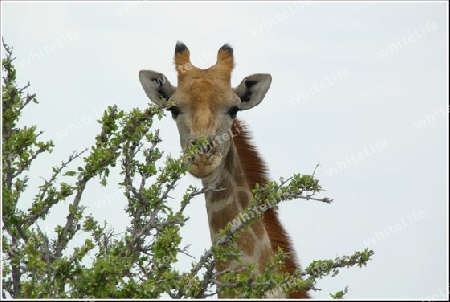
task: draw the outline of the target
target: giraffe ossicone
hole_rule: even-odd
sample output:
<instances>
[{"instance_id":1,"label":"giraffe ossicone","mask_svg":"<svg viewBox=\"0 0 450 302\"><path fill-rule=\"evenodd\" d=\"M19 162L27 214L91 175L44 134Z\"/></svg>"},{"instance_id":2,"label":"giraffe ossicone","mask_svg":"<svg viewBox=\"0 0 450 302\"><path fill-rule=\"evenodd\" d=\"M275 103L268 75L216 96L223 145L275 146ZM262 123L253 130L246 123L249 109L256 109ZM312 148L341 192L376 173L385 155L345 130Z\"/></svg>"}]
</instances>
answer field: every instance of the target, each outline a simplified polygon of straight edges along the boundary
<instances>
[{"instance_id":1,"label":"giraffe ossicone","mask_svg":"<svg viewBox=\"0 0 450 302\"><path fill-rule=\"evenodd\" d=\"M140 70L139 75L140 81L148 97L157 105L166 107L169 102L173 105L169 108L179 130L181 146L184 150L201 139L207 139L207 147L198 152L189 163L188 171L195 177L201 179L203 186L214 189L205 193L206 206L211 239L213 244L220 238L219 231L235 220L248 207L252 197L252 190L256 184L265 185L268 181L266 166L251 142L247 126L236 118L238 111L251 109L261 103L269 89L272 79L269 73L256 73L244 78L237 87L231 87L231 76L234 66L233 48L227 43L218 50L216 64L206 69L199 69L190 62L190 51L184 43L176 42L174 60L178 81L177 86L173 86L163 74L152 70ZM243 252L240 262L233 260L225 262L216 262L216 272L238 269L243 265L256 264L255 274L261 273L266 264L280 246L288 257L282 269L291 273L300 268L289 238L280 222L275 208L268 208L263 215L257 218L249 227L242 230L236 244ZM289 293L289 298L309 298L308 292L303 291ZM285 297L281 290L278 297ZM219 297L224 297L219 290Z\"/></svg>"}]
</instances>

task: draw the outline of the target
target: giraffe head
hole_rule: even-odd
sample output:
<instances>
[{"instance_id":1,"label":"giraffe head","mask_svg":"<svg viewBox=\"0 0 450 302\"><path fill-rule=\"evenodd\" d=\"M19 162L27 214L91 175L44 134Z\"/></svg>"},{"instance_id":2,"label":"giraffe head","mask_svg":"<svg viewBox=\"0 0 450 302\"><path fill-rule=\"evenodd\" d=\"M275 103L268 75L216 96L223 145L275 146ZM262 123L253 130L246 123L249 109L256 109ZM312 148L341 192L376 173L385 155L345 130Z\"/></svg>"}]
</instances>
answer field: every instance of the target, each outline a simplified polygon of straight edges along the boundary
<instances>
[{"instance_id":1,"label":"giraffe head","mask_svg":"<svg viewBox=\"0 0 450 302\"><path fill-rule=\"evenodd\" d=\"M201 69L192 65L190 61L190 53L185 44L178 42L175 48L174 61L178 78L178 87L173 86L163 74L150 70L140 70L139 75L140 81L148 97L155 103L170 110L179 130L181 147L184 149L196 143L200 138L208 142L205 148L194 157L190 159L189 172L196 177L203 179L219 169L232 144L232 134L231 129L238 110L247 110L259 104L263 99L270 86L271 78L270 74L254 74L244 78L237 87L231 87L231 75L234 65L233 50L227 43L218 50L216 64L207 69Z\"/></svg>"}]
</instances>

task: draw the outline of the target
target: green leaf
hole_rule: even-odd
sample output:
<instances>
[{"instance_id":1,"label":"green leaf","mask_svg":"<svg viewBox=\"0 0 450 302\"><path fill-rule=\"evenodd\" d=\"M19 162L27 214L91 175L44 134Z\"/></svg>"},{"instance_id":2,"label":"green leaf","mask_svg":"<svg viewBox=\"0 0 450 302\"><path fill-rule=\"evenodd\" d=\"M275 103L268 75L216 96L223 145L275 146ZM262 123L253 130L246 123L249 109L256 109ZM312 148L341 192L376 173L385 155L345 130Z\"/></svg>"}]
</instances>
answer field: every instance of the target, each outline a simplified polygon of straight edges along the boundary
<instances>
[{"instance_id":1,"label":"green leaf","mask_svg":"<svg viewBox=\"0 0 450 302\"><path fill-rule=\"evenodd\" d=\"M77 214L76 213L76 210L73 204L69 204L69 213L73 215Z\"/></svg>"}]
</instances>

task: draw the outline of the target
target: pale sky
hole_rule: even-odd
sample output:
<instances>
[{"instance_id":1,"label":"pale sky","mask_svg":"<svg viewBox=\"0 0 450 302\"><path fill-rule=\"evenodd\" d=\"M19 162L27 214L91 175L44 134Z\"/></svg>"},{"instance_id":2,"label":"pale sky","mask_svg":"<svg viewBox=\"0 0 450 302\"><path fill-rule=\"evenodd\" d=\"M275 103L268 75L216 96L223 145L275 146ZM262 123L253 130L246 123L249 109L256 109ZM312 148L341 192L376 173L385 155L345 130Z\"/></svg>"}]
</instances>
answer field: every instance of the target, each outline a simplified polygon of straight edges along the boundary
<instances>
[{"instance_id":1,"label":"pale sky","mask_svg":"<svg viewBox=\"0 0 450 302\"><path fill-rule=\"evenodd\" d=\"M181 40L190 48L192 64L205 68L215 63L216 52L225 42L233 45L236 65L231 82L236 85L247 75L262 72L272 74L272 85L263 102L251 110L237 115L251 127L255 143L270 169L270 178L288 177L295 173L310 174L320 162L316 175L326 192L321 195L335 199L332 205L300 200L286 202L280 205L280 216L293 241L296 252L303 266L315 260L351 254L368 246L374 249L375 254L367 267L344 269L335 278L327 277L316 286L323 290L310 293L315 298L328 298L329 294L349 286L348 298L444 299L448 297L448 111L448 4L444 2L314 2L309 1L248 3L223 2L217 3L189 2L152 3L142 1L132 3L116 2L2 3L2 36L14 49L19 84L31 83L31 92L35 92L41 104L29 106L22 119L23 125L36 125L45 132L41 139L53 140L56 146L52 154L42 156L30 170L30 188L35 188L51 174L51 167L67 159L73 150L81 150L91 145L100 128L96 121L108 104L117 104L120 109L145 108L149 101L138 79L139 69L152 69L164 73L175 86L173 54L176 41ZM104 220L119 233L125 229L128 219L124 210L125 202L115 182L121 181L117 176L105 189L95 182L88 185L83 203L99 220ZM183 230L184 244L191 244L191 255L199 257L210 244L204 200L200 195L189 207L187 212L191 218ZM176 156L180 151L178 131L170 115L156 124L161 131L163 150ZM67 205L60 204L40 227L52 228L66 216ZM190 183L200 186L201 182L188 175L182 181L174 203ZM177 266L182 270L190 268L190 259L181 257ZM30 190L27 194L31 198L37 191Z\"/></svg>"}]
</instances>

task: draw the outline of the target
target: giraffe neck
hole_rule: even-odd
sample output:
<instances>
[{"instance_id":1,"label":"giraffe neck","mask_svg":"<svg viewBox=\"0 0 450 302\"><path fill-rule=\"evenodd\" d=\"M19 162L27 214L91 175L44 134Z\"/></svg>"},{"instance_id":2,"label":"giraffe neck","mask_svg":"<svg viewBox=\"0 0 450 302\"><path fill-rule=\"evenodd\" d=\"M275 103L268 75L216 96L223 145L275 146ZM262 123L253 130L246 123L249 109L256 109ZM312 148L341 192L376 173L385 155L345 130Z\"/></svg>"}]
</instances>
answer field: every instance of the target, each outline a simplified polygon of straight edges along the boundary
<instances>
[{"instance_id":1,"label":"giraffe neck","mask_svg":"<svg viewBox=\"0 0 450 302\"><path fill-rule=\"evenodd\" d=\"M219 230L224 228L230 221L232 225L243 222L251 218L246 215L240 215L248 206L252 196L246 177L237 153L236 147L232 144L230 150L217 171L207 178L202 180L204 187L216 189L215 191L209 191L205 193L206 205L210 230L211 239L213 244L220 238ZM216 262L216 270L218 274L223 271L239 269L243 265L256 264L255 273L262 272L266 263L273 254L270 239L261 216L255 220L255 222L241 230L236 245L242 250L241 262L234 261L222 262Z\"/></svg>"}]
</instances>

